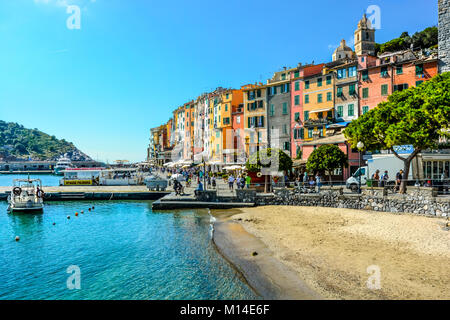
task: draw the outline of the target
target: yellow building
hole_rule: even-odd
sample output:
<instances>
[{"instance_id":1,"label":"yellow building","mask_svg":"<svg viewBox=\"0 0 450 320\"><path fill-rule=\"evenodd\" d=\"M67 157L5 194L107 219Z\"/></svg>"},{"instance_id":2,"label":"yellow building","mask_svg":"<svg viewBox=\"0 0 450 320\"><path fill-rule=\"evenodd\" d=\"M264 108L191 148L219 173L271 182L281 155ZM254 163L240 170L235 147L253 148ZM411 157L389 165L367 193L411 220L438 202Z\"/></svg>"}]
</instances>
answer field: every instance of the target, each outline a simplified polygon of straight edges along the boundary
<instances>
[{"instance_id":1,"label":"yellow building","mask_svg":"<svg viewBox=\"0 0 450 320\"><path fill-rule=\"evenodd\" d=\"M332 122L334 118L334 81L333 72L324 67L317 72L304 77L303 81L304 86L303 97L303 126L305 129L304 140L311 140L314 138L322 137L326 135L326 125Z\"/></svg>"},{"instance_id":2,"label":"yellow building","mask_svg":"<svg viewBox=\"0 0 450 320\"><path fill-rule=\"evenodd\" d=\"M229 163L233 162L234 148L234 138L232 116L232 111L243 103L243 92L239 89L227 89L219 93L219 99L216 107L217 117L216 133L214 136L215 154L218 156L221 163Z\"/></svg>"},{"instance_id":3,"label":"yellow building","mask_svg":"<svg viewBox=\"0 0 450 320\"><path fill-rule=\"evenodd\" d=\"M247 156L257 151L262 148L267 147L268 143L267 126L267 121L266 117L267 113L266 93L267 87L261 83L259 84L250 84L242 87L243 94L244 116L244 136L246 147L246 152Z\"/></svg>"}]
</instances>

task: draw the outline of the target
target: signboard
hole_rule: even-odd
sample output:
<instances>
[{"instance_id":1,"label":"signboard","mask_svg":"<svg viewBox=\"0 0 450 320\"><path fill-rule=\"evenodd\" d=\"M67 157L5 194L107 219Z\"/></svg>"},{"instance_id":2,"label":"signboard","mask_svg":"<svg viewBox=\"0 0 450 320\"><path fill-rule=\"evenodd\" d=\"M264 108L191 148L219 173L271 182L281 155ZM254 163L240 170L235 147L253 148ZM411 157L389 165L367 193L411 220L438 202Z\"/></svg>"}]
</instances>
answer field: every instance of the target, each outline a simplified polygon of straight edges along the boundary
<instances>
[{"instance_id":1,"label":"signboard","mask_svg":"<svg viewBox=\"0 0 450 320\"><path fill-rule=\"evenodd\" d=\"M393 147L394 151L395 151L399 154L410 154L414 152L414 148L413 145L403 145L399 146L395 146Z\"/></svg>"},{"instance_id":2,"label":"signboard","mask_svg":"<svg viewBox=\"0 0 450 320\"><path fill-rule=\"evenodd\" d=\"M82 185L92 185L92 180L65 180L64 183L65 186Z\"/></svg>"}]
</instances>

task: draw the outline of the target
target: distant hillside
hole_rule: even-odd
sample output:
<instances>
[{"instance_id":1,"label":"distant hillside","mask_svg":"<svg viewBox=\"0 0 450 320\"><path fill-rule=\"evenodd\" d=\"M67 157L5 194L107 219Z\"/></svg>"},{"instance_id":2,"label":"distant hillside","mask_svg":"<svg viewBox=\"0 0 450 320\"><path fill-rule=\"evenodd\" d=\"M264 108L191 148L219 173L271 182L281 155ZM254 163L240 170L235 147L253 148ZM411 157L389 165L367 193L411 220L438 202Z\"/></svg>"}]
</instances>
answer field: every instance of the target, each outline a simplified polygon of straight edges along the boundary
<instances>
[{"instance_id":1,"label":"distant hillside","mask_svg":"<svg viewBox=\"0 0 450 320\"><path fill-rule=\"evenodd\" d=\"M437 48L438 42L438 27L429 27L420 32L417 32L411 36L407 32L403 32L399 37L391 40L383 44L376 44L376 52L381 54L387 52L392 52L409 49L412 46L416 50L420 49Z\"/></svg>"},{"instance_id":2,"label":"distant hillside","mask_svg":"<svg viewBox=\"0 0 450 320\"><path fill-rule=\"evenodd\" d=\"M58 139L54 136L51 136L37 129L28 129L16 123L8 123L0 120L0 158L11 160L20 159L47 160L55 160L60 156L66 154L73 160L86 160L90 159L89 157L78 150L74 145L74 144L63 139Z\"/></svg>"}]
</instances>

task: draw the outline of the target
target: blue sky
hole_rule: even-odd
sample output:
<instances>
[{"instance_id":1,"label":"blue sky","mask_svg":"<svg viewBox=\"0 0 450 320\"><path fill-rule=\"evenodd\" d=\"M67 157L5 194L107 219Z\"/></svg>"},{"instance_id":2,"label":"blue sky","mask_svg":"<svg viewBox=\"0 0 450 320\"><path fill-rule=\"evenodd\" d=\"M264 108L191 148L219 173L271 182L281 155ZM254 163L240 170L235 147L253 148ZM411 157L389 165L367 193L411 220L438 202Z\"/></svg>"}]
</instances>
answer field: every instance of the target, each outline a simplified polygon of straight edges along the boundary
<instances>
[{"instance_id":1,"label":"blue sky","mask_svg":"<svg viewBox=\"0 0 450 320\"><path fill-rule=\"evenodd\" d=\"M412 33L437 24L437 0L397 0L301 1L231 0L227 1L77 0L0 0L0 119L19 123L73 142L84 152L103 161L121 159L136 161L144 160L149 137L149 129L166 121L174 108L206 91L211 90L218 86L239 88L242 84L265 80L284 66L296 66L298 62L330 62L333 49L342 39L351 40L358 21L369 5L379 5L381 12L381 29L376 32L376 42L384 42L398 36L404 31ZM70 15L66 11L66 5L77 5L81 10L81 29L67 29L66 22Z\"/></svg>"}]
</instances>

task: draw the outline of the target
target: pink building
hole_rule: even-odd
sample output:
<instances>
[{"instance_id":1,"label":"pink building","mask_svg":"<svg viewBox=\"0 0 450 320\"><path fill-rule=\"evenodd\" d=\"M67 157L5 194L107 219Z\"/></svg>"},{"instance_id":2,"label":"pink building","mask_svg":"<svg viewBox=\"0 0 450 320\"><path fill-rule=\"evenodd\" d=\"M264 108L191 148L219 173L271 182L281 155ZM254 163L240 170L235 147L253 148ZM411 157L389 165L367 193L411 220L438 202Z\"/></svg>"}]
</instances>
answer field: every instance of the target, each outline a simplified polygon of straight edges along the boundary
<instances>
[{"instance_id":1,"label":"pink building","mask_svg":"<svg viewBox=\"0 0 450 320\"><path fill-rule=\"evenodd\" d=\"M359 154L357 150L353 150L350 145L346 141L345 136L341 133L334 135L325 137L317 140L307 141L303 143L303 158L308 159L312 152L321 145L325 145L330 144L338 146L348 157L348 166L340 170L336 170L332 176L333 182L343 182L349 178L359 167Z\"/></svg>"}]
</instances>

